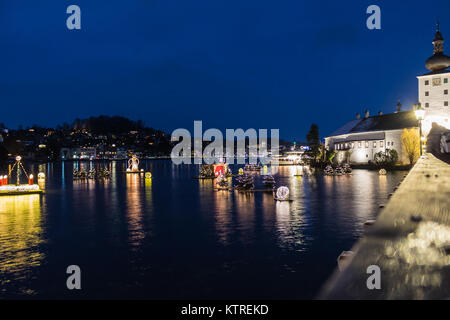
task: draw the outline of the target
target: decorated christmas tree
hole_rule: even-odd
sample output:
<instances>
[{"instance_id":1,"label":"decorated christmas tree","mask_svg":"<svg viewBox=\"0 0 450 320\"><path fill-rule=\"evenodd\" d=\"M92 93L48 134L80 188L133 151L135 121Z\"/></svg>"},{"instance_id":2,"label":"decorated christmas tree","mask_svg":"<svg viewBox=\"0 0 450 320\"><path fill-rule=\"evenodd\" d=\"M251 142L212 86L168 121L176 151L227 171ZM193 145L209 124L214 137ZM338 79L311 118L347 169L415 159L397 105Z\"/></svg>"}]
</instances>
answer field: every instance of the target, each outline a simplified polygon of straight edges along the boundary
<instances>
[{"instance_id":1,"label":"decorated christmas tree","mask_svg":"<svg viewBox=\"0 0 450 320\"><path fill-rule=\"evenodd\" d=\"M226 174L225 172L226 177L231 177L232 176L232 172L230 168L228 166L226 169Z\"/></svg>"},{"instance_id":2,"label":"decorated christmas tree","mask_svg":"<svg viewBox=\"0 0 450 320\"><path fill-rule=\"evenodd\" d=\"M252 175L245 173L236 177L236 183L235 187L240 190L250 190L254 188L254 179Z\"/></svg>"},{"instance_id":3,"label":"decorated christmas tree","mask_svg":"<svg viewBox=\"0 0 450 320\"><path fill-rule=\"evenodd\" d=\"M334 175L334 170L332 166L331 165L327 165L324 171L324 174L330 176Z\"/></svg>"},{"instance_id":4,"label":"decorated christmas tree","mask_svg":"<svg viewBox=\"0 0 450 320\"><path fill-rule=\"evenodd\" d=\"M213 178L215 177L214 173L214 169L213 165L202 165L201 167L200 174L200 178Z\"/></svg>"},{"instance_id":5,"label":"decorated christmas tree","mask_svg":"<svg viewBox=\"0 0 450 320\"><path fill-rule=\"evenodd\" d=\"M347 174L348 174L352 173L352 169L348 163L345 163L343 166L344 173Z\"/></svg>"},{"instance_id":6,"label":"decorated christmas tree","mask_svg":"<svg viewBox=\"0 0 450 320\"><path fill-rule=\"evenodd\" d=\"M263 182L264 186L272 188L275 186L275 180L273 176L271 175L265 175L263 179Z\"/></svg>"},{"instance_id":7,"label":"decorated christmas tree","mask_svg":"<svg viewBox=\"0 0 450 320\"><path fill-rule=\"evenodd\" d=\"M217 179L217 183L220 189L221 188L226 188L228 187L228 183L227 179L224 175L220 175Z\"/></svg>"},{"instance_id":8,"label":"decorated christmas tree","mask_svg":"<svg viewBox=\"0 0 450 320\"><path fill-rule=\"evenodd\" d=\"M339 166L335 169L334 174L339 176L341 175L344 175L345 174L344 169L342 166Z\"/></svg>"}]
</instances>

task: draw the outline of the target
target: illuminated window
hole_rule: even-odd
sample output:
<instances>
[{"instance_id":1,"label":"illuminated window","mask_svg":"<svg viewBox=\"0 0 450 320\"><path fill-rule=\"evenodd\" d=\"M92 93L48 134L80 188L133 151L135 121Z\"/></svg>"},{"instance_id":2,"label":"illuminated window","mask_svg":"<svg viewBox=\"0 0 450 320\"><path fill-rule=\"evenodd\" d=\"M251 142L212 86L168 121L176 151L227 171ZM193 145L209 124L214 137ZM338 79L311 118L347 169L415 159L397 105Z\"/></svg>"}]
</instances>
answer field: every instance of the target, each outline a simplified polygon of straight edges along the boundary
<instances>
[{"instance_id":1,"label":"illuminated window","mask_svg":"<svg viewBox=\"0 0 450 320\"><path fill-rule=\"evenodd\" d=\"M362 148L362 142L360 140L359 144L359 148Z\"/></svg>"},{"instance_id":2,"label":"illuminated window","mask_svg":"<svg viewBox=\"0 0 450 320\"><path fill-rule=\"evenodd\" d=\"M384 146L384 141L380 141L380 148L383 148Z\"/></svg>"},{"instance_id":3,"label":"illuminated window","mask_svg":"<svg viewBox=\"0 0 450 320\"><path fill-rule=\"evenodd\" d=\"M427 90L425 93L425 96L429 96L429 92Z\"/></svg>"},{"instance_id":4,"label":"illuminated window","mask_svg":"<svg viewBox=\"0 0 450 320\"><path fill-rule=\"evenodd\" d=\"M373 143L373 148L376 148L377 146L377 144L375 140Z\"/></svg>"},{"instance_id":5,"label":"illuminated window","mask_svg":"<svg viewBox=\"0 0 450 320\"><path fill-rule=\"evenodd\" d=\"M369 148L369 143L370 142L366 141L365 146L365 148Z\"/></svg>"}]
</instances>

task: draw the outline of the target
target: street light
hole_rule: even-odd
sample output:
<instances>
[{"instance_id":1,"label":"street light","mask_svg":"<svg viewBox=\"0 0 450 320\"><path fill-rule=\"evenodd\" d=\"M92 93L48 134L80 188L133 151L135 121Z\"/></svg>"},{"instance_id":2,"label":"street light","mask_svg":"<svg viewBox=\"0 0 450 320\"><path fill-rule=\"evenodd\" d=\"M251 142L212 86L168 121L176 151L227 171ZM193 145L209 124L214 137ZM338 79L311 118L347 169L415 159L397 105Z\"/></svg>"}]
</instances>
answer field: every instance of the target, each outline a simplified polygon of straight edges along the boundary
<instances>
[{"instance_id":1,"label":"street light","mask_svg":"<svg viewBox=\"0 0 450 320\"><path fill-rule=\"evenodd\" d=\"M422 108L420 102L416 107L414 112L416 117L419 122L420 148L420 155L421 157L423 153L422 144L422 123L421 123L424 118L425 114L425 110Z\"/></svg>"}]
</instances>

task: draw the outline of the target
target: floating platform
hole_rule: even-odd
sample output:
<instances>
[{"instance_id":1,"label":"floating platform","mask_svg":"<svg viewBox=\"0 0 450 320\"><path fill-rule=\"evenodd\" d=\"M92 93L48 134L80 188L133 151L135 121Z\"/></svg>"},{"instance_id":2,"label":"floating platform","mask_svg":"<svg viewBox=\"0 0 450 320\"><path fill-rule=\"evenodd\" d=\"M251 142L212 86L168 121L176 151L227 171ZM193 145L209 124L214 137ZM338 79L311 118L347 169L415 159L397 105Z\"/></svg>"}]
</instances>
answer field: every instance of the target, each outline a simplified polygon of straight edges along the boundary
<instances>
[{"instance_id":1,"label":"floating platform","mask_svg":"<svg viewBox=\"0 0 450 320\"><path fill-rule=\"evenodd\" d=\"M9 196L22 195L39 194L43 194L44 192L45 191L41 190L37 184L32 184L34 185L6 185L0 186L0 196Z\"/></svg>"}]
</instances>

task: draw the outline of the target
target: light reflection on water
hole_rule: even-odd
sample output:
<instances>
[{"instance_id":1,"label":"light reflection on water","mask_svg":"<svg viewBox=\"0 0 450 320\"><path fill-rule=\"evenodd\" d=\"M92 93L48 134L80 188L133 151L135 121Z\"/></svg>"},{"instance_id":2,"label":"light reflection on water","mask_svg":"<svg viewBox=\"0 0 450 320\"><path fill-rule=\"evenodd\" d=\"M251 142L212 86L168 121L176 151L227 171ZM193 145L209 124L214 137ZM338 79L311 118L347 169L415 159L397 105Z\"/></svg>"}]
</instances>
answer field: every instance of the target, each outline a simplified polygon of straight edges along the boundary
<instances>
[{"instance_id":1,"label":"light reflection on water","mask_svg":"<svg viewBox=\"0 0 450 320\"><path fill-rule=\"evenodd\" d=\"M385 203L388 195L403 176L404 172L394 172L381 177L375 171L355 170L352 176L330 177L319 175L294 176L304 172L303 168L291 167L268 168L268 172L273 172L278 186L289 186L291 202L275 202L272 192L241 193L236 191L216 191L214 181L193 179L198 174L199 166L175 166L169 161L142 161L141 166L152 173L152 179L146 180L142 174L125 174L126 162L80 162L39 166L39 170L46 172L46 196L0 197L0 256L1 284L9 283L1 293L14 296L19 293L36 293L38 297L64 297L68 295L63 286L49 286L47 281L29 282L36 269L47 279L52 280L54 274L62 274L60 281L65 281L64 271L68 264L78 263L89 277L89 283L95 290L84 290L85 297L191 298L312 298L336 265L336 258L342 250L348 250L363 233L363 221L377 217L379 203ZM71 181L73 168L106 167L111 171L111 179ZM255 175L255 189L262 189L262 176ZM270 285L261 287L268 276L273 280Z\"/></svg>"},{"instance_id":2,"label":"light reflection on water","mask_svg":"<svg viewBox=\"0 0 450 320\"><path fill-rule=\"evenodd\" d=\"M11 282L18 279L25 280L31 275L31 270L40 266L45 256L38 246L44 242L42 233L43 225L40 199L40 195L26 195L24 196L2 196L0 199L1 206L0 207L0 292L4 292L11 289L19 293L33 294L33 291L25 286L20 286L16 287Z\"/></svg>"}]
</instances>

